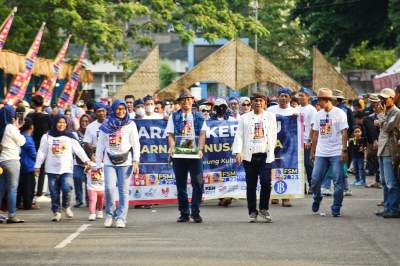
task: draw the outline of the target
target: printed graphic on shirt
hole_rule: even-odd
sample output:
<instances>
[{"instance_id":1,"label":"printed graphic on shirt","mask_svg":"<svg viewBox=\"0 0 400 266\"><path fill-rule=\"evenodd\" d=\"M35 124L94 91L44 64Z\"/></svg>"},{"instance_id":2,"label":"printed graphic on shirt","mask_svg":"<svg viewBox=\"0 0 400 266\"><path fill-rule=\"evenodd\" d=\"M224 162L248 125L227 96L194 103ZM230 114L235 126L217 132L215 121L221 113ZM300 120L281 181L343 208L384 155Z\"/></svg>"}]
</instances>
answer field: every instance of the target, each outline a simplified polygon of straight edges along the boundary
<instances>
[{"instance_id":1,"label":"printed graphic on shirt","mask_svg":"<svg viewBox=\"0 0 400 266\"><path fill-rule=\"evenodd\" d=\"M321 136L331 136L332 134L332 120L328 119L323 119L321 120L320 121L320 132L319 132Z\"/></svg>"},{"instance_id":2,"label":"printed graphic on shirt","mask_svg":"<svg viewBox=\"0 0 400 266\"><path fill-rule=\"evenodd\" d=\"M182 131L182 136L192 136L193 134L193 122L191 121L186 120L185 122L184 120L184 125Z\"/></svg>"},{"instance_id":3,"label":"printed graphic on shirt","mask_svg":"<svg viewBox=\"0 0 400 266\"><path fill-rule=\"evenodd\" d=\"M109 147L113 149L119 149L122 141L122 136L121 131L117 131L114 133L109 135Z\"/></svg>"},{"instance_id":4,"label":"printed graphic on shirt","mask_svg":"<svg viewBox=\"0 0 400 266\"><path fill-rule=\"evenodd\" d=\"M94 185L103 185L104 180L103 177L102 172L101 170L97 170L91 169L89 175L90 173L91 183Z\"/></svg>"},{"instance_id":5,"label":"printed graphic on shirt","mask_svg":"<svg viewBox=\"0 0 400 266\"><path fill-rule=\"evenodd\" d=\"M65 140L53 139L52 144L52 153L55 155L61 155L65 152L66 148L66 145L64 141Z\"/></svg>"},{"instance_id":6,"label":"printed graphic on shirt","mask_svg":"<svg viewBox=\"0 0 400 266\"><path fill-rule=\"evenodd\" d=\"M254 139L260 139L264 138L264 130L263 123L261 122L257 123L255 123L254 134Z\"/></svg>"}]
</instances>

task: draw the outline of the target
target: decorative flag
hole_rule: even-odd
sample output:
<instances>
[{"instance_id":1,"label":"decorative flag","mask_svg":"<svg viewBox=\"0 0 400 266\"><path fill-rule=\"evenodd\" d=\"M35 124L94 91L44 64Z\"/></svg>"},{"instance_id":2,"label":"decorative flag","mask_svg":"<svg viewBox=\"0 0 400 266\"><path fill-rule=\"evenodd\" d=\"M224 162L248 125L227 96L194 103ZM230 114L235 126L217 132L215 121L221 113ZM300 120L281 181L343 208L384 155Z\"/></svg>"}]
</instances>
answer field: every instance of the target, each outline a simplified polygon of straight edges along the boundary
<instances>
[{"instance_id":1,"label":"decorative flag","mask_svg":"<svg viewBox=\"0 0 400 266\"><path fill-rule=\"evenodd\" d=\"M58 102L58 106L63 107L64 107L73 103L74 98L77 88L79 80L80 74L81 69L86 52L87 49L85 45L81 53L79 60L75 66L71 77L65 86L62 94L59 98Z\"/></svg>"},{"instance_id":2,"label":"decorative flag","mask_svg":"<svg viewBox=\"0 0 400 266\"><path fill-rule=\"evenodd\" d=\"M67 39L65 41L63 46L62 47L53 63L53 73L51 77L47 77L42 83L39 89L36 93L36 95L41 95L44 99L44 105L46 106L50 106L50 104L54 88L55 85L60 71L61 66L63 63L65 55L68 49L69 41L71 37L71 35L69 35Z\"/></svg>"},{"instance_id":3,"label":"decorative flag","mask_svg":"<svg viewBox=\"0 0 400 266\"><path fill-rule=\"evenodd\" d=\"M4 45L8 35L10 29L14 18L14 15L17 11L17 7L14 7L14 8L10 13L3 23L0 28L0 50L2 49Z\"/></svg>"},{"instance_id":4,"label":"decorative flag","mask_svg":"<svg viewBox=\"0 0 400 266\"><path fill-rule=\"evenodd\" d=\"M34 41L31 46L25 58L25 64L24 71L19 73L15 78L7 95L5 100L8 104L13 105L18 101L23 99L25 95L27 87L29 83L31 76L33 67L39 50L44 29L46 23L43 23L36 36Z\"/></svg>"}]
</instances>

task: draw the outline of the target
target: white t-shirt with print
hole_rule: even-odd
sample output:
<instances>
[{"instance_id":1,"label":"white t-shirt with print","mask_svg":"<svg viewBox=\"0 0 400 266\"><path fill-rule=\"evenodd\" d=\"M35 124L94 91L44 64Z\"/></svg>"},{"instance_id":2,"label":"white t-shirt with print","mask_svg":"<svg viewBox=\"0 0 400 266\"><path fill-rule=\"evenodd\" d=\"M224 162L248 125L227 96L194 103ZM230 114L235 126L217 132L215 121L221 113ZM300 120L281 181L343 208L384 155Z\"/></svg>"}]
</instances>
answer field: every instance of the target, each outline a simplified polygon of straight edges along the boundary
<instances>
[{"instance_id":1,"label":"white t-shirt with print","mask_svg":"<svg viewBox=\"0 0 400 266\"><path fill-rule=\"evenodd\" d=\"M313 130L320 132L318 136L318 141L316 149L316 156L325 157L340 156L342 152L342 136L341 131L348 128L347 116L345 112L337 107L333 107L328 113L323 109L317 112L314 122L313 126Z\"/></svg>"},{"instance_id":2,"label":"white t-shirt with print","mask_svg":"<svg viewBox=\"0 0 400 266\"><path fill-rule=\"evenodd\" d=\"M305 106L299 106L298 109L300 113L300 119L303 120L304 126L304 141L310 141L310 130L312 129L312 125L314 122L317 111L315 107L309 104Z\"/></svg>"},{"instance_id":3,"label":"white t-shirt with print","mask_svg":"<svg viewBox=\"0 0 400 266\"><path fill-rule=\"evenodd\" d=\"M103 191L105 190L104 177L103 168L101 168L97 169L96 164L94 163L91 164L91 169L88 171L86 175L87 179L87 189L90 190L99 191Z\"/></svg>"},{"instance_id":4,"label":"white t-shirt with print","mask_svg":"<svg viewBox=\"0 0 400 266\"><path fill-rule=\"evenodd\" d=\"M254 138L251 141L251 148L252 154L258 153L262 153L266 151L267 141L264 130L263 120L263 116L261 115L254 115L254 126L253 130L254 134Z\"/></svg>"},{"instance_id":5,"label":"white t-shirt with print","mask_svg":"<svg viewBox=\"0 0 400 266\"><path fill-rule=\"evenodd\" d=\"M295 114L299 114L299 111L296 109L290 106L289 106L286 108L282 108L278 105L275 105L268 108L267 111L274 113L276 115L286 116L290 116Z\"/></svg>"},{"instance_id":6,"label":"white t-shirt with print","mask_svg":"<svg viewBox=\"0 0 400 266\"><path fill-rule=\"evenodd\" d=\"M97 121L97 120L95 121L94 121L87 126L83 140L83 142L91 144L92 145L96 147L99 134L99 129L101 125L102 124Z\"/></svg>"}]
</instances>

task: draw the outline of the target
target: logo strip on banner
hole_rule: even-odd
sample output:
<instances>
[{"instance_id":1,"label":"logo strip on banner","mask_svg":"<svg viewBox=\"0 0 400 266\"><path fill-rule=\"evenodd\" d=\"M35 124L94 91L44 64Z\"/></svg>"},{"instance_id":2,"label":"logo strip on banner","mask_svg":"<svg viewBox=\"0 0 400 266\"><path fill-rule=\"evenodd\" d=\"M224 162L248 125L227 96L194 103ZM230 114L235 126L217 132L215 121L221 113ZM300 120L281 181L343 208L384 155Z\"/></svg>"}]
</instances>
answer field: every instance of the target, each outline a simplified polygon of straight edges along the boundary
<instances>
[{"instance_id":1,"label":"logo strip on banner","mask_svg":"<svg viewBox=\"0 0 400 266\"><path fill-rule=\"evenodd\" d=\"M46 106L50 106L50 104L52 97L54 88L56 84L59 72L62 65L63 64L65 55L68 49L69 43L71 36L70 34L65 41L62 47L53 63L53 74L52 76L45 79L42 83L39 89L36 94L37 95L41 95L44 99L44 103Z\"/></svg>"},{"instance_id":2,"label":"logo strip on banner","mask_svg":"<svg viewBox=\"0 0 400 266\"><path fill-rule=\"evenodd\" d=\"M31 77L33 67L40 47L41 41L43 35L44 29L46 23L44 22L38 32L25 58L25 62L24 71L19 73L14 79L9 92L6 97L6 102L11 105L15 105L17 101L23 100Z\"/></svg>"},{"instance_id":3,"label":"logo strip on banner","mask_svg":"<svg viewBox=\"0 0 400 266\"><path fill-rule=\"evenodd\" d=\"M63 92L58 101L58 105L61 107L65 107L67 105L71 105L73 102L78 85L80 74L81 69L86 52L87 48L85 44L81 53L79 60L75 66L72 73L71 77L65 86Z\"/></svg>"},{"instance_id":4,"label":"logo strip on banner","mask_svg":"<svg viewBox=\"0 0 400 266\"><path fill-rule=\"evenodd\" d=\"M13 22L14 16L17 11L17 7L14 7L13 9L3 23L0 28L0 50L2 49L5 43L9 32Z\"/></svg>"},{"instance_id":5,"label":"logo strip on banner","mask_svg":"<svg viewBox=\"0 0 400 266\"><path fill-rule=\"evenodd\" d=\"M130 204L163 204L176 202L177 195L175 179L172 167L169 162L167 136L165 131L167 122L163 120L136 120L141 144L141 158L139 175L132 176L130 186ZM236 165L231 149L235 134L238 125L237 121L207 121L205 153L203 160L204 200L213 199L224 197L246 198L246 190L245 173L243 167ZM301 126L296 117L278 117L278 143L275 150L276 160L271 166L272 188L272 198L304 198L304 178L303 155L301 144ZM190 197L192 189L189 176L188 185L188 193Z\"/></svg>"}]
</instances>

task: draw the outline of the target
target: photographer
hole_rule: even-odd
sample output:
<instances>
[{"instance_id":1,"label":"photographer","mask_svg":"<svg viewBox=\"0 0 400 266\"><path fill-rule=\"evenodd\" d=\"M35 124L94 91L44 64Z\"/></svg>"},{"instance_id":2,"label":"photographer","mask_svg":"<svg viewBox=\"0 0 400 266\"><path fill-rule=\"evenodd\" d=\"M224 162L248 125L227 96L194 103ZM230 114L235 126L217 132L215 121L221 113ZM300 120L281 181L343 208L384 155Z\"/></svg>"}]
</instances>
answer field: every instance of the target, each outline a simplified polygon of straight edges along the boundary
<instances>
[{"instance_id":1,"label":"photographer","mask_svg":"<svg viewBox=\"0 0 400 266\"><path fill-rule=\"evenodd\" d=\"M386 218L400 218L400 210L399 206L400 202L400 184L397 176L398 174L396 170L399 165L399 155L400 157L399 142L400 110L396 107L394 102L395 96L395 91L391 89L387 88L382 90L379 96L381 99L382 104L385 110L385 118L381 124L380 122L380 132L378 142L378 151L380 171L384 188L384 210L376 213L379 216Z\"/></svg>"},{"instance_id":2,"label":"photographer","mask_svg":"<svg viewBox=\"0 0 400 266\"><path fill-rule=\"evenodd\" d=\"M25 137L20 133L19 128L21 126L16 118L16 113L12 106L6 105L0 109L0 137L1 141L0 156L0 166L4 172L0 177L0 202L1 202L6 191L8 194L8 216L7 223L22 223L25 221L16 217L16 206L17 190L19 181L20 167L20 147L25 144Z\"/></svg>"}]
</instances>

